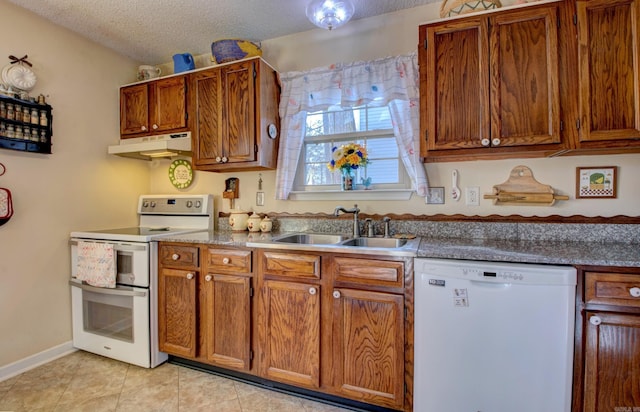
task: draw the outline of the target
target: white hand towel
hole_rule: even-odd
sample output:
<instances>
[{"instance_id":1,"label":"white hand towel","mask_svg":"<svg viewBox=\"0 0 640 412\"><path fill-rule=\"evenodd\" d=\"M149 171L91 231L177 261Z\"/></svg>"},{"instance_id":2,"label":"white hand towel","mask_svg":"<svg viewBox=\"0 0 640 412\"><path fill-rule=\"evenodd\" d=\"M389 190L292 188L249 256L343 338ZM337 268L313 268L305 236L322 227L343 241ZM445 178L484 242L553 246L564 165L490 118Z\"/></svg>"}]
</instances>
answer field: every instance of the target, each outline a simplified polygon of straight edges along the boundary
<instances>
[{"instance_id":1,"label":"white hand towel","mask_svg":"<svg viewBox=\"0 0 640 412\"><path fill-rule=\"evenodd\" d=\"M85 281L87 284L98 287L115 288L116 284L116 273L115 252L112 244L94 242L78 241L78 253L76 278Z\"/></svg>"}]
</instances>

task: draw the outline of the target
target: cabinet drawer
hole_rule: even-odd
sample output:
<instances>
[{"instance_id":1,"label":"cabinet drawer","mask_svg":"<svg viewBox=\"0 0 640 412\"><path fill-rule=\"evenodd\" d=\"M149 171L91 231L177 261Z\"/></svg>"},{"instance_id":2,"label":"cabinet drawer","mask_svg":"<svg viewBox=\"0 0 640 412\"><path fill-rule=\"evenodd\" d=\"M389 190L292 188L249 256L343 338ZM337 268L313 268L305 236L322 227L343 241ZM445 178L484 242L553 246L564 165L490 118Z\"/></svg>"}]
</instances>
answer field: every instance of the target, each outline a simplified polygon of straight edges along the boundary
<instances>
[{"instance_id":1,"label":"cabinet drawer","mask_svg":"<svg viewBox=\"0 0 640 412\"><path fill-rule=\"evenodd\" d=\"M214 249L210 248L207 250L206 263L209 271L213 271L221 273L230 273L235 274L252 272L252 252L248 250Z\"/></svg>"},{"instance_id":2,"label":"cabinet drawer","mask_svg":"<svg viewBox=\"0 0 640 412\"><path fill-rule=\"evenodd\" d=\"M396 261L375 260L352 258L335 257L333 260L333 269L336 281L373 285L396 287L402 287L404 276L404 263Z\"/></svg>"},{"instance_id":3,"label":"cabinet drawer","mask_svg":"<svg viewBox=\"0 0 640 412\"><path fill-rule=\"evenodd\" d=\"M168 245L161 245L159 249L159 258L160 262L163 266L184 267L199 267L199 251L198 247L192 246Z\"/></svg>"},{"instance_id":4,"label":"cabinet drawer","mask_svg":"<svg viewBox=\"0 0 640 412\"><path fill-rule=\"evenodd\" d=\"M263 273L266 275L272 275L294 277L305 278L320 279L321 275L321 257L317 255L270 252L263 252L262 257Z\"/></svg>"},{"instance_id":5,"label":"cabinet drawer","mask_svg":"<svg viewBox=\"0 0 640 412\"><path fill-rule=\"evenodd\" d=\"M611 273L585 272L585 284L586 288L585 293L585 302L588 303L613 305L635 307L640 307L640 275Z\"/></svg>"}]
</instances>

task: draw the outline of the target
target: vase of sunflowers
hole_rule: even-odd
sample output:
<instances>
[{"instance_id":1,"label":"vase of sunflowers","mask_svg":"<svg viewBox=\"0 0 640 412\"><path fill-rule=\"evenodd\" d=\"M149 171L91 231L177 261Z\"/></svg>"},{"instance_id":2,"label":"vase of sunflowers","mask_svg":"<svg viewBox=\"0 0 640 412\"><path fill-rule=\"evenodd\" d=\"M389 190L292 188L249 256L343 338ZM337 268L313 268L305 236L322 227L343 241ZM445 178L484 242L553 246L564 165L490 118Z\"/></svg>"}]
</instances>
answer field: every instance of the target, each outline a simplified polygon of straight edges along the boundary
<instances>
[{"instance_id":1,"label":"vase of sunflowers","mask_svg":"<svg viewBox=\"0 0 640 412\"><path fill-rule=\"evenodd\" d=\"M351 143L332 148L332 158L327 166L330 171L340 171L341 175L341 187L342 191L355 190L355 172L359 167L367 165L369 162L366 148L356 143Z\"/></svg>"}]
</instances>

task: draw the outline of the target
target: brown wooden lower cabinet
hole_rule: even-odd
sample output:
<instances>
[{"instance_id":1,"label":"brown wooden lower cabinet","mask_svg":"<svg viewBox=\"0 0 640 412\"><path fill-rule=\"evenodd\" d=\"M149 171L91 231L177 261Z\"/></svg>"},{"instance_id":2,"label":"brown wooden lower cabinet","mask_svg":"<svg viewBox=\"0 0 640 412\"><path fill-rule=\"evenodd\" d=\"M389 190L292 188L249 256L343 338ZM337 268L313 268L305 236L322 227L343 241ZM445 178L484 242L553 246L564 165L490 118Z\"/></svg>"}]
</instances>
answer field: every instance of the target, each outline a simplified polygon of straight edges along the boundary
<instances>
[{"instance_id":1,"label":"brown wooden lower cabinet","mask_svg":"<svg viewBox=\"0 0 640 412\"><path fill-rule=\"evenodd\" d=\"M413 300L406 297L412 290L412 258L401 258L262 249L233 249L218 246L159 242L159 320L161 350L187 360L232 370L307 390L396 410L411 411L412 357L412 326L406 318Z\"/></svg>"},{"instance_id":2,"label":"brown wooden lower cabinet","mask_svg":"<svg viewBox=\"0 0 640 412\"><path fill-rule=\"evenodd\" d=\"M583 282L583 287L577 291L583 296L578 301L578 319L576 339L576 372L574 376L574 412L631 412L640 411L640 269L614 268L584 268L580 273L579 280Z\"/></svg>"},{"instance_id":3,"label":"brown wooden lower cabinet","mask_svg":"<svg viewBox=\"0 0 640 412\"><path fill-rule=\"evenodd\" d=\"M333 290L333 363L334 389L342 396L393 408L402 409L404 394L404 296L393 294L341 288Z\"/></svg>"}]
</instances>

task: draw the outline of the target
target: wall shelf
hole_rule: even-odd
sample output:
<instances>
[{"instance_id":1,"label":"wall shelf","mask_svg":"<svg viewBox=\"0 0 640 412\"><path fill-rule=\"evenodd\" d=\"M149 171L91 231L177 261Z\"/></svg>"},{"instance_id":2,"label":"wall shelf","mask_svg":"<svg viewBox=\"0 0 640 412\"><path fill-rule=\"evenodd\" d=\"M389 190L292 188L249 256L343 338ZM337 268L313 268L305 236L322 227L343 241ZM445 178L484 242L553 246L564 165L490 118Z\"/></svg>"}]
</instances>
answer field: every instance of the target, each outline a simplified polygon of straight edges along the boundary
<instances>
[{"instance_id":1,"label":"wall shelf","mask_svg":"<svg viewBox=\"0 0 640 412\"><path fill-rule=\"evenodd\" d=\"M47 104L40 104L25 100L0 95L0 105L4 106L0 113L0 149L4 149L38 153L47 154L51 154L52 138L52 107ZM24 109L27 109L28 115L24 114Z\"/></svg>"}]
</instances>

